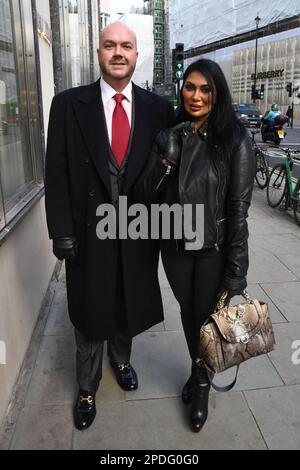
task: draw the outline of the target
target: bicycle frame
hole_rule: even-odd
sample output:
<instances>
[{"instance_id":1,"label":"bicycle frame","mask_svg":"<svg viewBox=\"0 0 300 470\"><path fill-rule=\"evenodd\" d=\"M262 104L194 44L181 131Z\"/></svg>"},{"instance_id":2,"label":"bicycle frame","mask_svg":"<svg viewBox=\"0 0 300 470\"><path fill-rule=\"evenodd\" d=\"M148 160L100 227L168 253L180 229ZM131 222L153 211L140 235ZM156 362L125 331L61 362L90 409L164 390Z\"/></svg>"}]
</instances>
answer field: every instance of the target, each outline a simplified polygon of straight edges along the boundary
<instances>
[{"instance_id":1,"label":"bicycle frame","mask_svg":"<svg viewBox=\"0 0 300 470\"><path fill-rule=\"evenodd\" d=\"M300 177L297 180L294 187L292 177L293 160L290 160L287 156L286 159L284 161L287 173L287 194L288 198L293 200L297 200L297 197L294 196L294 191L298 181L299 181Z\"/></svg>"}]
</instances>

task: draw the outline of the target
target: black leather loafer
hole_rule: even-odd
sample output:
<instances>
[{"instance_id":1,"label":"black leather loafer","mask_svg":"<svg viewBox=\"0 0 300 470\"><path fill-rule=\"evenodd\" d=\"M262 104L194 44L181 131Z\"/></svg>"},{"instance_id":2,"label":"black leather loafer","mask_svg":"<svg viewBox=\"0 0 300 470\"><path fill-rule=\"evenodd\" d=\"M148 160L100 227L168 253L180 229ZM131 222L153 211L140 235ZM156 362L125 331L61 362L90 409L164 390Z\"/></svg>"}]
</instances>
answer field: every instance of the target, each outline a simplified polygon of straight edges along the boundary
<instances>
[{"instance_id":1,"label":"black leather loafer","mask_svg":"<svg viewBox=\"0 0 300 470\"><path fill-rule=\"evenodd\" d=\"M138 382L137 375L135 371L129 362L122 363L118 364L114 362L110 361L110 363L114 372L117 381L119 385L123 390L127 391L136 390L138 387Z\"/></svg>"},{"instance_id":2,"label":"black leather loafer","mask_svg":"<svg viewBox=\"0 0 300 470\"><path fill-rule=\"evenodd\" d=\"M95 394L94 392L82 390L79 390L78 396L74 408L74 422L76 429L82 430L88 428L93 422L96 415Z\"/></svg>"}]
</instances>

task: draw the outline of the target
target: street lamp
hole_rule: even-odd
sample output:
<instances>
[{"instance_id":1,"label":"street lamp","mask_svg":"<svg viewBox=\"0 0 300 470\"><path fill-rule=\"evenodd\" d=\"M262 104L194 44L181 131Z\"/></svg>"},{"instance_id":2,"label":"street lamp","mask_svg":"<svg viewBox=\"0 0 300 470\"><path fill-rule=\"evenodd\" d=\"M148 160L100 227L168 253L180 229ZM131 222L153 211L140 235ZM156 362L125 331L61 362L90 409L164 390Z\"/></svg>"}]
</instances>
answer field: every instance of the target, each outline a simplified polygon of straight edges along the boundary
<instances>
[{"instance_id":1,"label":"street lamp","mask_svg":"<svg viewBox=\"0 0 300 470\"><path fill-rule=\"evenodd\" d=\"M256 88L256 84L257 66L257 53L258 35L258 26L261 19L257 14L257 17L255 18L256 24L256 31L255 50L255 67L254 80L253 91L253 95L252 97L254 102L256 102L257 93Z\"/></svg>"}]
</instances>

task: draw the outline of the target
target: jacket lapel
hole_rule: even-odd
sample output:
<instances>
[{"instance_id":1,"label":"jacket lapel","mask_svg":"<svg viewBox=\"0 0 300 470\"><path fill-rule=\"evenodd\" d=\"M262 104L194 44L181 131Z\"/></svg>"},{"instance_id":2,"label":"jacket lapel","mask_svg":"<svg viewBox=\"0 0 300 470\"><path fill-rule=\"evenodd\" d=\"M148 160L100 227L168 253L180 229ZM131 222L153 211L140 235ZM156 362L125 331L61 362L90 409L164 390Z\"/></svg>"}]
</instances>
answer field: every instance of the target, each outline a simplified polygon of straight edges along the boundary
<instances>
[{"instance_id":1,"label":"jacket lapel","mask_svg":"<svg viewBox=\"0 0 300 470\"><path fill-rule=\"evenodd\" d=\"M148 156L149 145L149 141L151 138L151 133L150 131L151 127L150 106L153 102L153 98L142 89L133 84L134 100L134 126L130 148L129 156L126 170L123 190L125 194L138 176L144 166Z\"/></svg>"},{"instance_id":2,"label":"jacket lapel","mask_svg":"<svg viewBox=\"0 0 300 470\"><path fill-rule=\"evenodd\" d=\"M74 102L74 109L77 120L82 131L82 135L89 152L97 171L105 186L109 194L111 195L111 188L108 163L109 148L109 144L104 113L101 97L99 80L89 86L88 86L78 98Z\"/></svg>"}]
</instances>

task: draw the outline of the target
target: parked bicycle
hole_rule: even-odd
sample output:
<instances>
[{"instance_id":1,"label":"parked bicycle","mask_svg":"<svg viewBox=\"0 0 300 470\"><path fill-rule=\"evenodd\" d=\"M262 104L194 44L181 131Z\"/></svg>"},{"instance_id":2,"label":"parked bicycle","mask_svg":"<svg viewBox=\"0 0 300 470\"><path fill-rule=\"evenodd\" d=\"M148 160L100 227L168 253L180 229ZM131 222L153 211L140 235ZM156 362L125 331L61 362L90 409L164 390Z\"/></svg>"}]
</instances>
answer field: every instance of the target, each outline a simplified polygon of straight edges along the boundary
<instances>
[{"instance_id":1,"label":"parked bicycle","mask_svg":"<svg viewBox=\"0 0 300 470\"><path fill-rule=\"evenodd\" d=\"M252 143L254 151L256 162L256 170L255 179L259 187L263 189L267 186L269 175L269 160L267 151L267 147L262 147L257 144L255 140L255 134L259 133L260 131L251 130L252 138Z\"/></svg>"},{"instance_id":2,"label":"parked bicycle","mask_svg":"<svg viewBox=\"0 0 300 470\"><path fill-rule=\"evenodd\" d=\"M296 180L296 184L294 185L292 173L294 163L300 165L300 151L287 148L285 149L281 148L286 154L284 161L275 165L270 174L267 189L267 200L269 205L274 208L278 206L283 202L283 209L287 210L290 206L293 208L296 223L300 226L300 177Z\"/></svg>"}]
</instances>

